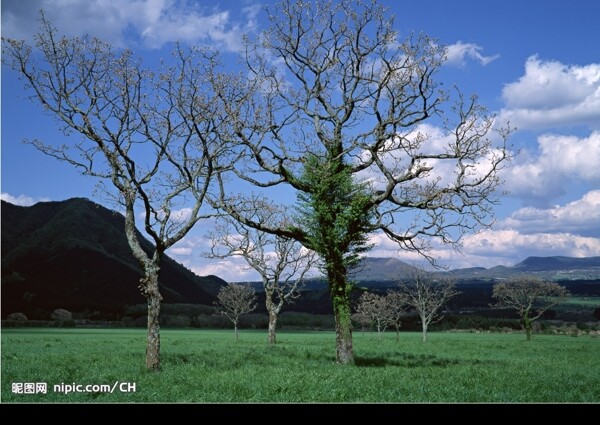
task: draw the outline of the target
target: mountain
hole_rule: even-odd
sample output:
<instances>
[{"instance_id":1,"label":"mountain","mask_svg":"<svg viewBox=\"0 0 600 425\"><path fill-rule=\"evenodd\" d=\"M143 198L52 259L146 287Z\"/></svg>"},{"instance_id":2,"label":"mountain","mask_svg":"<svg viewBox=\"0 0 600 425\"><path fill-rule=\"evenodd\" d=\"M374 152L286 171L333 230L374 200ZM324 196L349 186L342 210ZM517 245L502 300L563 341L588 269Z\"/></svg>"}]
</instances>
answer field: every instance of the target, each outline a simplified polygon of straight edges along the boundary
<instances>
[{"instance_id":1,"label":"mountain","mask_svg":"<svg viewBox=\"0 0 600 425\"><path fill-rule=\"evenodd\" d=\"M570 257L556 256L554 257L530 257L512 267L513 269L533 272L534 271L567 271L589 269L598 269L600 272L600 257L574 258Z\"/></svg>"},{"instance_id":2,"label":"mountain","mask_svg":"<svg viewBox=\"0 0 600 425\"><path fill-rule=\"evenodd\" d=\"M562 280L595 279L600 279L600 257L573 258L573 257L557 256L553 257L529 257L521 262L509 267L500 265L487 269L483 267L476 267L457 269L446 272L461 280L468 279L489 279L506 278L523 274L531 274L545 279ZM414 267L397 259L389 258L377 258L365 257L358 268L353 278L360 282L377 281L394 281L408 276Z\"/></svg>"},{"instance_id":3,"label":"mountain","mask_svg":"<svg viewBox=\"0 0 600 425\"><path fill-rule=\"evenodd\" d=\"M1 206L2 264L1 271L2 309L4 315L16 311L28 312L61 308L76 311L84 310L119 311L126 305L140 304L146 301L137 287L143 272L132 254L124 233L124 219L122 215L83 198L75 198L60 202L41 202L30 207L15 206L2 200ZM160 281L161 292L166 303L194 303L211 304L217 291L226 282L215 276L200 277L167 256L163 260ZM152 246L148 240L142 238L142 247L149 252Z\"/></svg>"},{"instance_id":4,"label":"mountain","mask_svg":"<svg viewBox=\"0 0 600 425\"><path fill-rule=\"evenodd\" d=\"M415 267L408 264L398 259L391 258L365 257L355 269L350 271L352 279L359 281L394 281L409 276Z\"/></svg>"}]
</instances>

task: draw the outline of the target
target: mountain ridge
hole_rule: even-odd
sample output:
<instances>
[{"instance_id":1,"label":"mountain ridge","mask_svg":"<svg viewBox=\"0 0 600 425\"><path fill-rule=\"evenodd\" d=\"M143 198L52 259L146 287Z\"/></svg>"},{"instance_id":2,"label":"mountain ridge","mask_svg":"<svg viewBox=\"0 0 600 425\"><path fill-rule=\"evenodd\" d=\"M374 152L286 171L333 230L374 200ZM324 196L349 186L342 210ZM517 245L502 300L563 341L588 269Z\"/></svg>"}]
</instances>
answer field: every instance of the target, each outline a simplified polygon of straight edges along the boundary
<instances>
[{"instance_id":1,"label":"mountain ridge","mask_svg":"<svg viewBox=\"0 0 600 425\"><path fill-rule=\"evenodd\" d=\"M13 311L32 311L58 308L115 310L122 309L124 304L140 304L146 301L137 287L143 272L131 252L125 236L123 216L85 198L73 198L65 201L41 202L29 207L21 207L2 201L2 309L4 315ZM199 277L166 255L161 266L160 288L165 302L211 304L217 291L226 282L215 276ZM152 244L140 235L142 247L149 253L152 248Z\"/></svg>"},{"instance_id":2,"label":"mountain ridge","mask_svg":"<svg viewBox=\"0 0 600 425\"><path fill-rule=\"evenodd\" d=\"M543 257L531 256L512 266L498 265L490 268L480 267L463 268L450 270L442 273L448 274L461 279L494 279L511 277L522 274L533 274L546 279L560 280L595 279L600 278L600 256L592 257L578 257L556 256ZM409 277L413 266L398 259L375 257L364 257L353 277L356 281L380 281L397 280ZM377 269L375 272L368 272Z\"/></svg>"}]
</instances>

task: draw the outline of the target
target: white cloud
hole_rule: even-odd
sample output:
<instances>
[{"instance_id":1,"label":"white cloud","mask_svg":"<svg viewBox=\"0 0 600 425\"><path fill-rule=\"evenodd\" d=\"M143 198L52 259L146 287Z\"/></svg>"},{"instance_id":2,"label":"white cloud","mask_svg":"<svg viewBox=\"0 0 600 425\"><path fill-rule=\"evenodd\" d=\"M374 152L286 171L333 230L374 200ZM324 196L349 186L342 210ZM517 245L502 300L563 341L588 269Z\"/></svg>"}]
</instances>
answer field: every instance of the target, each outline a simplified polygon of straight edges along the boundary
<instances>
[{"instance_id":1,"label":"white cloud","mask_svg":"<svg viewBox=\"0 0 600 425\"><path fill-rule=\"evenodd\" d=\"M479 233L465 236L462 242L462 248L460 252L434 242L433 247L430 253L443 266L449 266L453 268L476 267L492 267L498 265L511 266L530 256L569 256L576 257L597 256L600 252L600 238L582 236L566 232L562 233L543 232L527 234L514 229L501 229L499 230L486 230ZM423 263L423 258L414 253L403 251L398 251L398 245L381 235L373 235L370 240L378 245L367 255L375 257L393 257L409 263Z\"/></svg>"},{"instance_id":2,"label":"white cloud","mask_svg":"<svg viewBox=\"0 0 600 425\"><path fill-rule=\"evenodd\" d=\"M229 259L208 261L200 265L191 267L191 270L195 273L200 276L215 275L228 282L253 281L260 281L260 277L257 272L249 268L242 258L233 257Z\"/></svg>"},{"instance_id":3,"label":"white cloud","mask_svg":"<svg viewBox=\"0 0 600 425\"><path fill-rule=\"evenodd\" d=\"M509 122L520 129L536 129L563 126L587 125L594 129L600 128L600 63L591 64L583 66L566 65L556 61L542 61L536 55L527 59L525 66L525 74L517 81L505 85L502 92L502 96L506 106L500 113L500 122Z\"/></svg>"},{"instance_id":4,"label":"white cloud","mask_svg":"<svg viewBox=\"0 0 600 425\"><path fill-rule=\"evenodd\" d=\"M581 199L568 203L562 207L558 205L547 209L543 209L531 207L522 208L512 213L510 217L502 221L499 225L504 228L517 230L524 234L531 234L540 232L551 233L570 233L582 236L587 236L600 237L600 190L592 190L584 195Z\"/></svg>"},{"instance_id":5,"label":"white cloud","mask_svg":"<svg viewBox=\"0 0 600 425\"><path fill-rule=\"evenodd\" d=\"M567 136L552 134L541 135L538 139L538 151L535 155L525 150L506 171L506 185L512 195L524 198L529 203L539 202L546 203L552 199L565 193L566 184L574 181L578 181L596 185L600 183L600 132L594 132L588 137Z\"/></svg>"},{"instance_id":6,"label":"white cloud","mask_svg":"<svg viewBox=\"0 0 600 425\"><path fill-rule=\"evenodd\" d=\"M465 238L463 248L465 256L475 265L482 265L481 257L492 258L500 264L513 264L528 256L553 256L560 255L578 257L599 255L600 249L600 239L596 238L576 235L569 233L554 233L546 232L525 234L513 229L489 230Z\"/></svg>"},{"instance_id":7,"label":"white cloud","mask_svg":"<svg viewBox=\"0 0 600 425\"><path fill-rule=\"evenodd\" d=\"M244 22L234 22L230 11L204 6L200 2L184 0L36 0L25 2L21 0L4 0L2 11L2 24L3 36L29 40L38 29L38 10L44 9L47 17L54 26L69 36L89 34L120 47L128 45L137 40L148 48L159 48L168 42L179 41L190 43L210 43L226 50L237 51L242 47L242 34L256 29L257 6L251 6L240 9Z\"/></svg>"},{"instance_id":8,"label":"white cloud","mask_svg":"<svg viewBox=\"0 0 600 425\"><path fill-rule=\"evenodd\" d=\"M447 46L447 63L455 66L464 67L468 59L477 61L484 66L499 58L499 55L487 56L482 55L483 47L473 43L465 43L458 41L457 43Z\"/></svg>"},{"instance_id":9,"label":"white cloud","mask_svg":"<svg viewBox=\"0 0 600 425\"><path fill-rule=\"evenodd\" d=\"M30 206L39 202L47 202L51 200L47 198L34 198L23 194L16 196L14 196L8 193L2 192L1 195L1 199L5 201L14 205L23 206Z\"/></svg>"},{"instance_id":10,"label":"white cloud","mask_svg":"<svg viewBox=\"0 0 600 425\"><path fill-rule=\"evenodd\" d=\"M190 256L194 250L190 247L173 247L168 250L169 255L176 256Z\"/></svg>"}]
</instances>

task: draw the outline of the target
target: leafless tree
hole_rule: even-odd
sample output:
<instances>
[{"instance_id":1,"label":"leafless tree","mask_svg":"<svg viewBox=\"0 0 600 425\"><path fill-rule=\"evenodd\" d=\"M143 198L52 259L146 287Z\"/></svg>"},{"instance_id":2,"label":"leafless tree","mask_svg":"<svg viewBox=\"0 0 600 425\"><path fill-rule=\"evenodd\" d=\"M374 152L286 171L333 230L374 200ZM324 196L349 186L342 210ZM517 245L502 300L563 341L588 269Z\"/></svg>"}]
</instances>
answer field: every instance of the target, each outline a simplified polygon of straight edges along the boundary
<instances>
[{"instance_id":1,"label":"leafless tree","mask_svg":"<svg viewBox=\"0 0 600 425\"><path fill-rule=\"evenodd\" d=\"M237 341L239 338L239 333L238 328L240 316L251 312L256 309L256 302L257 298L254 289L248 284L240 284L230 283L221 288L217 296L216 305L221 313L231 320L234 325L235 336Z\"/></svg>"},{"instance_id":2,"label":"leafless tree","mask_svg":"<svg viewBox=\"0 0 600 425\"><path fill-rule=\"evenodd\" d=\"M536 277L526 276L518 276L510 279L506 281L495 284L493 288L493 298L498 299L497 307L515 309L520 316L528 341L532 340L531 339L533 321L541 317L546 311L566 298L569 294L565 287L553 282L547 282Z\"/></svg>"},{"instance_id":3,"label":"leafless tree","mask_svg":"<svg viewBox=\"0 0 600 425\"><path fill-rule=\"evenodd\" d=\"M28 320L27 316L23 313L19 312L9 314L6 318L6 320L14 325L14 327L19 327L25 324Z\"/></svg>"},{"instance_id":4,"label":"leafless tree","mask_svg":"<svg viewBox=\"0 0 600 425\"><path fill-rule=\"evenodd\" d=\"M166 250L182 239L203 215L200 211L209 192L211 179L218 168L217 159L227 150L228 144L219 138L215 130L225 121L233 106L224 111L215 100L227 97L228 78L219 71L220 64L217 56L205 50L176 47L170 60L166 60L159 73L144 68L130 50L117 50L95 38L84 37L62 38L42 14L40 31L36 36L35 49L21 41L2 38L2 61L19 73L35 100L54 118L65 134L65 143L61 145L49 144L39 140L29 142L42 152L75 167L84 175L98 178L106 196L121 205L125 216L125 230L128 242L143 271L140 288L148 303L148 325L146 359L147 368L160 369L160 336L159 317L162 297L159 290L159 278L162 259ZM136 227L136 218L143 217L141 227L153 244L151 251L142 247L142 237ZM76 141L72 133L80 134L81 138Z\"/></svg>"},{"instance_id":5,"label":"leafless tree","mask_svg":"<svg viewBox=\"0 0 600 425\"><path fill-rule=\"evenodd\" d=\"M55 322L58 327L62 327L66 322L72 320L72 313L67 310L63 309L55 309L51 314L51 319Z\"/></svg>"},{"instance_id":6,"label":"leafless tree","mask_svg":"<svg viewBox=\"0 0 600 425\"><path fill-rule=\"evenodd\" d=\"M305 248L299 243L293 239L283 236L269 234L244 225L228 216L222 218L213 231L208 235L211 241L211 252L206 255L210 258L223 258L233 256L241 256L250 267L260 274L265 294L265 305L269 315L268 338L270 344L276 343L276 329L278 316L285 303L291 303L300 296L299 289L304 282L305 276L315 264L317 260L315 253ZM265 204L256 212L262 222L283 227L288 220L282 210L271 204Z\"/></svg>"},{"instance_id":7,"label":"leafless tree","mask_svg":"<svg viewBox=\"0 0 600 425\"><path fill-rule=\"evenodd\" d=\"M393 325L396 331L396 340L399 341L400 337L399 331L402 323L402 320L406 314L409 307L409 304L406 295L396 290L388 290L386 296L386 301L388 304L391 311L391 325Z\"/></svg>"},{"instance_id":8,"label":"leafless tree","mask_svg":"<svg viewBox=\"0 0 600 425\"><path fill-rule=\"evenodd\" d=\"M382 295L370 292L364 292L359 298L356 309L358 313L360 313L370 318L370 322L374 324L378 334L379 339L388 326L393 324L395 317L394 311L392 307L388 302L385 295Z\"/></svg>"},{"instance_id":9,"label":"leafless tree","mask_svg":"<svg viewBox=\"0 0 600 425\"><path fill-rule=\"evenodd\" d=\"M381 233L398 243L401 249L413 251L433 260L430 249L433 239L457 248L464 234L493 223L493 207L498 201L496 190L501 182L498 173L510 155L506 143L509 129L499 130L496 137L492 137L494 120L478 102L476 97L466 98L458 91L446 91L434 78L445 59L445 48L427 36L410 37L402 41L395 30L393 16L375 1L360 0L318 1L284 0L269 13L270 28L255 41L249 40L246 51L247 73L231 84L241 100L237 103L222 102L232 108L230 134L245 147L234 169L236 177L228 178L220 174L221 196L219 207L247 226L296 240L321 255L332 298L336 323L336 360L345 364L353 362L349 268L372 234ZM257 201L275 186L288 186L305 206L305 216L312 214L312 226L276 227L261 222L255 215ZM236 194L233 189L240 179L252 183L261 193L249 195ZM425 123L440 124L439 135ZM337 183L344 181L343 191Z\"/></svg>"},{"instance_id":10,"label":"leafless tree","mask_svg":"<svg viewBox=\"0 0 600 425\"><path fill-rule=\"evenodd\" d=\"M370 317L365 314L361 313L355 313L351 315L351 320L361 326L362 333L364 336L365 328L366 326L371 327L372 325L372 321Z\"/></svg>"},{"instance_id":11,"label":"leafless tree","mask_svg":"<svg viewBox=\"0 0 600 425\"><path fill-rule=\"evenodd\" d=\"M430 271L418 268L414 268L405 282L400 283L399 291L405 298L408 305L415 309L420 318L422 326L422 341L426 343L427 337L427 330L429 325L443 319L442 308L448 300L460 293L456 290L454 281L452 278Z\"/></svg>"}]
</instances>

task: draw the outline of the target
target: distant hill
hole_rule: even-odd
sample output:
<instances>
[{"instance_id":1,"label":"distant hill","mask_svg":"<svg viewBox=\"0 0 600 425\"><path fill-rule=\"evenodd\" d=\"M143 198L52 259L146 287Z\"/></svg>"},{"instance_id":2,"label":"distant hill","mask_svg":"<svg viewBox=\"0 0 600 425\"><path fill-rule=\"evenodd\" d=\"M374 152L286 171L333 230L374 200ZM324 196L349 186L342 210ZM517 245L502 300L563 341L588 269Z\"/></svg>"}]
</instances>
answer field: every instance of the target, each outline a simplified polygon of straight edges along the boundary
<instances>
[{"instance_id":1,"label":"distant hill","mask_svg":"<svg viewBox=\"0 0 600 425\"><path fill-rule=\"evenodd\" d=\"M3 316L16 311L30 312L63 308L79 311L83 310L120 311L124 305L142 304L146 301L139 291L138 284L142 274L141 268L133 256L125 236L123 216L86 199L76 198L60 202L42 202L29 207L17 206L1 201L2 295L1 300ZM161 292L166 303L194 303L211 304L217 291L226 282L215 276L200 277L167 256L163 261L160 282ZM151 243L143 238L143 248L150 251Z\"/></svg>"},{"instance_id":2,"label":"distant hill","mask_svg":"<svg viewBox=\"0 0 600 425\"><path fill-rule=\"evenodd\" d=\"M391 258L366 257L362 260L360 265L350 272L352 279L359 281L388 281L397 280L407 276L416 268L398 259Z\"/></svg>"},{"instance_id":3,"label":"distant hill","mask_svg":"<svg viewBox=\"0 0 600 425\"><path fill-rule=\"evenodd\" d=\"M556 256L554 257L529 257L523 261L513 266L512 269L516 270L531 271L567 271L589 269L597 269L600 273L600 257L573 258L571 257Z\"/></svg>"},{"instance_id":4,"label":"distant hill","mask_svg":"<svg viewBox=\"0 0 600 425\"><path fill-rule=\"evenodd\" d=\"M600 257L592 257L578 258L558 256L554 257L530 257L515 265L509 267L505 266L497 266L487 269L483 267L477 267L458 269L447 272L460 279L489 279L506 278L522 274L532 274L546 279L561 280L600 279ZM365 257L353 276L358 282L379 281L396 281L405 277L409 274L413 266L394 258L377 258Z\"/></svg>"}]
</instances>

